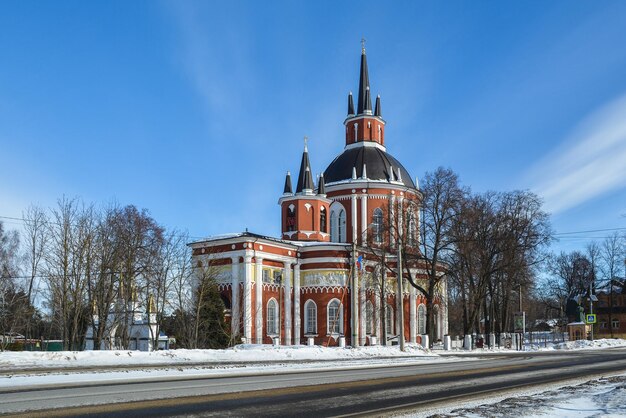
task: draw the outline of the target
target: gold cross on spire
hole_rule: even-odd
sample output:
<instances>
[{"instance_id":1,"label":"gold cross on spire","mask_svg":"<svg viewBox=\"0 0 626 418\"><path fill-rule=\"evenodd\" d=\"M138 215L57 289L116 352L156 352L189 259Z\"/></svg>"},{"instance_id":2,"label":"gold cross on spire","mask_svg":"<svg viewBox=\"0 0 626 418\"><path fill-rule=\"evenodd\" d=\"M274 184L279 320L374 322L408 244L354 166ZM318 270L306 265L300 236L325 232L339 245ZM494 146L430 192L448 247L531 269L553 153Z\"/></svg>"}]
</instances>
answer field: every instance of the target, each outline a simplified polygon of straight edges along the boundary
<instances>
[{"instance_id":1,"label":"gold cross on spire","mask_svg":"<svg viewBox=\"0 0 626 418\"><path fill-rule=\"evenodd\" d=\"M364 38L361 39L362 54L365 54L365 45L366 39Z\"/></svg>"}]
</instances>

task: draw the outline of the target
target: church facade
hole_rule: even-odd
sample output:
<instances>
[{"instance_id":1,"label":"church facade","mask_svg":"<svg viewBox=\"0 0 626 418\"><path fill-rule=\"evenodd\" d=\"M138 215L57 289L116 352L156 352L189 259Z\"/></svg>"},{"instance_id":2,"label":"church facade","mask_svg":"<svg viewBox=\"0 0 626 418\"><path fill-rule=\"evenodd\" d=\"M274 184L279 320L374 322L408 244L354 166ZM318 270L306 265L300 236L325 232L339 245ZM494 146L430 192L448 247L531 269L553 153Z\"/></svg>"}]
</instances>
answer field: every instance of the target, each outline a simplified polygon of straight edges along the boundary
<instances>
[{"instance_id":1,"label":"church facade","mask_svg":"<svg viewBox=\"0 0 626 418\"><path fill-rule=\"evenodd\" d=\"M425 333L427 309L434 309L435 326L434 339L440 339L447 333L446 282L441 282L440 296L433 306L426 306L425 298L404 279L398 287L397 242L418 248L421 194L417 184L399 161L387 152L380 96L372 103L366 53L362 48L359 85L356 107L352 94L348 94L348 111L345 120L345 147L314 182L306 142L295 187L288 171L279 201L281 217L281 236L274 238L246 232L209 238L189 244L195 263L206 271L217 281L226 307L226 320L230 322L231 331L246 343L267 344L372 345L397 343L402 332L405 341L420 343ZM409 266L415 279L426 280L425 272L417 262Z\"/></svg>"}]
</instances>

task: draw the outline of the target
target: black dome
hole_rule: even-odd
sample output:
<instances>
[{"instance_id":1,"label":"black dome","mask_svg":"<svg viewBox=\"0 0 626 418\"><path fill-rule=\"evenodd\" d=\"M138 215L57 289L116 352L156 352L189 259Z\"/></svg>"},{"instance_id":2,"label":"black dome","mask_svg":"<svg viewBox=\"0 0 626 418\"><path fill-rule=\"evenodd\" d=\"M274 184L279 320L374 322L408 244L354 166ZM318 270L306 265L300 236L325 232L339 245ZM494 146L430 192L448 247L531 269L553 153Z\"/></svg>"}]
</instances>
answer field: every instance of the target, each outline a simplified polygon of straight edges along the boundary
<instances>
[{"instance_id":1,"label":"black dome","mask_svg":"<svg viewBox=\"0 0 626 418\"><path fill-rule=\"evenodd\" d=\"M394 157L377 147L363 146L347 149L333 160L324 172L324 178L326 185L336 182L352 179L352 175L353 167L355 167L357 178L362 177L363 168L364 162L366 166L366 177L371 180L398 181L398 172L400 172L401 181L406 187L416 188L408 172ZM392 168L394 172L393 178L391 178L390 168Z\"/></svg>"}]
</instances>

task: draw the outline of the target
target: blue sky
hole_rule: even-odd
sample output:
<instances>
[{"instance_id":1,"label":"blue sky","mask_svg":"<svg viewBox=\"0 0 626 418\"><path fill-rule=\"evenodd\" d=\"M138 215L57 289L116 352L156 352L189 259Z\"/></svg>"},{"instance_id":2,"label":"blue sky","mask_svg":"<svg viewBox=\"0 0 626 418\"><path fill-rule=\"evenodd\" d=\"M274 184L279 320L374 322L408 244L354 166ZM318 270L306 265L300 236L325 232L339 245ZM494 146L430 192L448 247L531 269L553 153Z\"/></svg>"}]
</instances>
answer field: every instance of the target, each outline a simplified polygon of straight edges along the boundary
<instances>
[{"instance_id":1,"label":"blue sky","mask_svg":"<svg viewBox=\"0 0 626 418\"><path fill-rule=\"evenodd\" d=\"M473 191L531 189L544 196L556 232L626 228L626 2L552 1L528 2L395 2L388 8L381 2L156 2L4 2L0 3L0 216L18 217L30 202L50 207L62 195L105 204L112 201L147 208L158 222L187 231L195 237L245 230L271 235L279 235L279 199L286 170L297 171L305 134L308 138L313 171L321 172L342 149L347 92L357 90L360 38L366 38L372 93L381 95L388 150L416 177L441 165L455 170ZM567 250L582 248L590 237L603 237L608 231L569 236L554 247Z\"/></svg>"}]
</instances>

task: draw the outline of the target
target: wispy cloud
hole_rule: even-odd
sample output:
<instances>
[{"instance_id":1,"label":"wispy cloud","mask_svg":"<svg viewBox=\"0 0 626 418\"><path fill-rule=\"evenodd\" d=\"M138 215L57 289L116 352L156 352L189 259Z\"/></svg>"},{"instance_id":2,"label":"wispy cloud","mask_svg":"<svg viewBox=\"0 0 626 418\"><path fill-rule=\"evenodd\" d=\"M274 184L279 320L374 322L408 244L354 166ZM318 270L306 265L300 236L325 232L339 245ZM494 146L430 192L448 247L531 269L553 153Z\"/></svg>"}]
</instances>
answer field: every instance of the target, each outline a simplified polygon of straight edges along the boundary
<instances>
[{"instance_id":1,"label":"wispy cloud","mask_svg":"<svg viewBox=\"0 0 626 418\"><path fill-rule=\"evenodd\" d=\"M595 111L583 121L562 146L555 150L530 170L529 176L536 192L545 199L547 209L553 213L561 212L613 191L619 190L626 187L626 94Z\"/></svg>"},{"instance_id":2,"label":"wispy cloud","mask_svg":"<svg viewBox=\"0 0 626 418\"><path fill-rule=\"evenodd\" d=\"M182 69L201 100L206 117L212 127L224 130L232 129L232 117L241 103L241 99L236 92L250 89L251 79L249 58L249 45L244 30L238 25L226 24L213 16L209 5L183 2L163 3L165 9L174 24L178 37L177 64L181 65Z\"/></svg>"}]
</instances>

